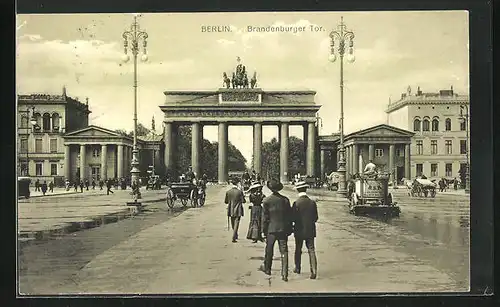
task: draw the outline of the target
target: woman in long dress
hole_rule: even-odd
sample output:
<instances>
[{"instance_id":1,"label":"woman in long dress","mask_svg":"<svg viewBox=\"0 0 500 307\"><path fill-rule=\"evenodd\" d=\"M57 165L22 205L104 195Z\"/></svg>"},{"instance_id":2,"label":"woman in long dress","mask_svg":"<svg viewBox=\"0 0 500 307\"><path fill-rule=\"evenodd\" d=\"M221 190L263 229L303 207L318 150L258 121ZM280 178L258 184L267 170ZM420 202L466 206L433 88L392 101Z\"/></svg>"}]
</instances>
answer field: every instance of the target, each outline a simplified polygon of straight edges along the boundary
<instances>
[{"instance_id":1,"label":"woman in long dress","mask_svg":"<svg viewBox=\"0 0 500 307\"><path fill-rule=\"evenodd\" d=\"M262 186L259 182L255 182L250 186L249 191L250 193L249 200L252 205L248 208L251 210L250 223L247 235L247 239L251 239L253 243L257 243L259 241L263 242L264 240L262 236L262 224L261 220L262 208L262 202L265 197L262 192Z\"/></svg>"}]
</instances>

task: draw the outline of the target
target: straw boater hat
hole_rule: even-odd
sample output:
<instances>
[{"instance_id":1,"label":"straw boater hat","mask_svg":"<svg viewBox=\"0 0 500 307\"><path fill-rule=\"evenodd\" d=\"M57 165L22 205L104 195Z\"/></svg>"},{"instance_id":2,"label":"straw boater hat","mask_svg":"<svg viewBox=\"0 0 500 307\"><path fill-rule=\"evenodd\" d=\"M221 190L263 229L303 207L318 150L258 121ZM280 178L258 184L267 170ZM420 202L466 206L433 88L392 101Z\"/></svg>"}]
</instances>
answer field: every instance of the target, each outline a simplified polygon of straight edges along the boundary
<instances>
[{"instance_id":1,"label":"straw boater hat","mask_svg":"<svg viewBox=\"0 0 500 307\"><path fill-rule=\"evenodd\" d=\"M271 191L276 192L277 192L283 189L283 184L277 180L275 179L271 179L271 180L267 182L267 186Z\"/></svg>"},{"instance_id":2,"label":"straw boater hat","mask_svg":"<svg viewBox=\"0 0 500 307\"><path fill-rule=\"evenodd\" d=\"M302 181L298 182L295 186L295 189L308 188L309 188L309 186L306 182Z\"/></svg>"},{"instance_id":3,"label":"straw boater hat","mask_svg":"<svg viewBox=\"0 0 500 307\"><path fill-rule=\"evenodd\" d=\"M262 188L262 185L260 183L256 182L255 182L249 187L249 191L251 191L255 189Z\"/></svg>"}]
</instances>

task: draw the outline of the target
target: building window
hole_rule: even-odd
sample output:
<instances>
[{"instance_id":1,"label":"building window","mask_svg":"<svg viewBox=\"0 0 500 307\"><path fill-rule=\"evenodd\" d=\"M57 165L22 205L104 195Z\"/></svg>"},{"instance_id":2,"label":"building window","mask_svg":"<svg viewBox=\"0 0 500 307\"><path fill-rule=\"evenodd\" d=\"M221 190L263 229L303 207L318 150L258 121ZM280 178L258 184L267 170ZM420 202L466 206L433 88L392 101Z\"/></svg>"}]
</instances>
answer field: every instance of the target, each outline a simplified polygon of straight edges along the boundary
<instances>
[{"instance_id":1,"label":"building window","mask_svg":"<svg viewBox=\"0 0 500 307\"><path fill-rule=\"evenodd\" d=\"M51 165L51 176L57 176L57 164L53 163Z\"/></svg>"},{"instance_id":2,"label":"building window","mask_svg":"<svg viewBox=\"0 0 500 307\"><path fill-rule=\"evenodd\" d=\"M436 164L431 164L431 177L437 177L438 175L438 165Z\"/></svg>"},{"instance_id":3,"label":"building window","mask_svg":"<svg viewBox=\"0 0 500 307\"><path fill-rule=\"evenodd\" d=\"M28 171L27 163L25 162L21 162L20 165L21 175L28 176L29 176Z\"/></svg>"},{"instance_id":4,"label":"building window","mask_svg":"<svg viewBox=\"0 0 500 307\"><path fill-rule=\"evenodd\" d=\"M465 140L460 140L460 154L466 154L467 152L467 141Z\"/></svg>"},{"instance_id":5,"label":"building window","mask_svg":"<svg viewBox=\"0 0 500 307\"><path fill-rule=\"evenodd\" d=\"M384 153L383 149L375 149L375 156L378 157L383 157L383 151Z\"/></svg>"},{"instance_id":6,"label":"building window","mask_svg":"<svg viewBox=\"0 0 500 307\"><path fill-rule=\"evenodd\" d=\"M432 122L432 131L439 131L439 120L437 119L433 119Z\"/></svg>"},{"instance_id":7,"label":"building window","mask_svg":"<svg viewBox=\"0 0 500 307\"><path fill-rule=\"evenodd\" d=\"M451 119L449 118L448 117L445 121L445 131L451 131Z\"/></svg>"},{"instance_id":8,"label":"building window","mask_svg":"<svg viewBox=\"0 0 500 307\"><path fill-rule=\"evenodd\" d=\"M44 113L43 116L43 131L49 131L51 127L50 126L50 121L51 117L49 113Z\"/></svg>"},{"instance_id":9,"label":"building window","mask_svg":"<svg viewBox=\"0 0 500 307\"><path fill-rule=\"evenodd\" d=\"M423 172L423 164L416 164L416 176L422 176Z\"/></svg>"},{"instance_id":10,"label":"building window","mask_svg":"<svg viewBox=\"0 0 500 307\"><path fill-rule=\"evenodd\" d=\"M446 153L447 155L451 155L452 153L452 140L446 140L445 143L445 147Z\"/></svg>"},{"instance_id":11,"label":"building window","mask_svg":"<svg viewBox=\"0 0 500 307\"><path fill-rule=\"evenodd\" d=\"M445 168L445 174L446 172L445 176L448 177L452 177L453 172L452 171L452 164L450 163L446 163Z\"/></svg>"},{"instance_id":12,"label":"building window","mask_svg":"<svg viewBox=\"0 0 500 307\"><path fill-rule=\"evenodd\" d=\"M59 131L60 125L60 117L58 113L54 113L53 115L52 113L52 130L55 131Z\"/></svg>"},{"instance_id":13,"label":"building window","mask_svg":"<svg viewBox=\"0 0 500 307\"><path fill-rule=\"evenodd\" d=\"M36 121L36 123L33 128L35 132L39 132L41 129L42 123L42 119L40 113L34 113L34 115L33 115Z\"/></svg>"},{"instance_id":14,"label":"building window","mask_svg":"<svg viewBox=\"0 0 500 307\"><path fill-rule=\"evenodd\" d=\"M35 152L42 152L43 150L42 144L42 139L36 139L35 142Z\"/></svg>"},{"instance_id":15,"label":"building window","mask_svg":"<svg viewBox=\"0 0 500 307\"><path fill-rule=\"evenodd\" d=\"M43 164L41 163L36 163L35 166L35 172L36 176L42 176L43 174L43 166L42 168Z\"/></svg>"},{"instance_id":16,"label":"building window","mask_svg":"<svg viewBox=\"0 0 500 307\"><path fill-rule=\"evenodd\" d=\"M420 129L421 121L419 119L415 119L414 122L414 131L420 131Z\"/></svg>"},{"instance_id":17,"label":"building window","mask_svg":"<svg viewBox=\"0 0 500 307\"><path fill-rule=\"evenodd\" d=\"M423 141L421 140L417 140L416 142L417 152L416 154L418 155L422 155L423 153Z\"/></svg>"},{"instance_id":18,"label":"building window","mask_svg":"<svg viewBox=\"0 0 500 307\"><path fill-rule=\"evenodd\" d=\"M460 129L461 131L465 131L466 129L466 122L465 120L461 120L460 123Z\"/></svg>"},{"instance_id":19,"label":"building window","mask_svg":"<svg viewBox=\"0 0 500 307\"><path fill-rule=\"evenodd\" d=\"M53 153L58 151L57 148L57 139L50 139L50 152Z\"/></svg>"},{"instance_id":20,"label":"building window","mask_svg":"<svg viewBox=\"0 0 500 307\"><path fill-rule=\"evenodd\" d=\"M24 152L24 153L28 151L28 139L21 139L20 142L20 152Z\"/></svg>"},{"instance_id":21,"label":"building window","mask_svg":"<svg viewBox=\"0 0 500 307\"><path fill-rule=\"evenodd\" d=\"M24 128L28 128L28 120L27 116L24 116L24 114L21 118L21 126L19 127Z\"/></svg>"},{"instance_id":22,"label":"building window","mask_svg":"<svg viewBox=\"0 0 500 307\"><path fill-rule=\"evenodd\" d=\"M404 151L401 149L396 149L396 156L399 157L403 157L404 155Z\"/></svg>"},{"instance_id":23,"label":"building window","mask_svg":"<svg viewBox=\"0 0 500 307\"><path fill-rule=\"evenodd\" d=\"M100 150L98 148L94 148L96 149L93 149L92 154L93 157L99 157L100 155Z\"/></svg>"},{"instance_id":24,"label":"building window","mask_svg":"<svg viewBox=\"0 0 500 307\"><path fill-rule=\"evenodd\" d=\"M436 148L438 148L437 144L437 140L431 140L431 154L435 155L436 154L438 153L438 149Z\"/></svg>"},{"instance_id":25,"label":"building window","mask_svg":"<svg viewBox=\"0 0 500 307\"><path fill-rule=\"evenodd\" d=\"M429 131L430 127L430 123L428 119L424 119L423 122L422 127L422 131Z\"/></svg>"}]
</instances>

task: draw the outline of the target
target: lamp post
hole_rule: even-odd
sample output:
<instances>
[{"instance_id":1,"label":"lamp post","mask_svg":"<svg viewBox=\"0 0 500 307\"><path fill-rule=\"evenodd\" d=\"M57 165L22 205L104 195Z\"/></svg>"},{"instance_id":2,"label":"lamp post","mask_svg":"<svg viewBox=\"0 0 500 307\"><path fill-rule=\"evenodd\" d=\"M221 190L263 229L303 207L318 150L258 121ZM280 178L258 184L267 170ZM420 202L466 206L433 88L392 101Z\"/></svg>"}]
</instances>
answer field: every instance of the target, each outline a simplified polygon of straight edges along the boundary
<instances>
[{"instance_id":1,"label":"lamp post","mask_svg":"<svg viewBox=\"0 0 500 307\"><path fill-rule=\"evenodd\" d=\"M469 109L467 105L460 105L460 118L464 121L465 125L466 137L466 146L465 150L466 154L466 160L465 181L465 193L469 194L470 192L470 169L469 150L470 146L469 141Z\"/></svg>"},{"instance_id":2,"label":"lamp post","mask_svg":"<svg viewBox=\"0 0 500 307\"><path fill-rule=\"evenodd\" d=\"M37 121L34 115L35 113L35 107L33 106L27 106L26 111L24 111L26 114L26 121L27 119L26 126L26 171L26 176L29 177L29 142L30 128L29 124L31 123L32 127L36 125ZM30 109L31 111L31 117L30 114Z\"/></svg>"},{"instance_id":3,"label":"lamp post","mask_svg":"<svg viewBox=\"0 0 500 307\"><path fill-rule=\"evenodd\" d=\"M152 167L153 165L152 176L156 175L155 174L155 164L156 152L155 147L156 143L155 136L155 124L154 115L152 118L152 128L151 130L153 138L153 152Z\"/></svg>"},{"instance_id":4,"label":"lamp post","mask_svg":"<svg viewBox=\"0 0 500 307\"><path fill-rule=\"evenodd\" d=\"M337 58L335 47L335 41L338 41L338 49L337 49L340 59L340 140L339 153L340 155L338 164L339 184L337 193L342 196L347 196L346 183L346 168L345 170L346 161L344 143L344 122L343 99L343 91L344 87L343 74L343 65L346 46L347 42L349 46L348 52L346 59L349 63L353 63L355 60L353 53L353 48L354 32L347 30L346 26L343 21L343 17L341 17L341 21L338 26L338 30L333 30L330 34L331 44L330 42L331 52L329 58L329 62L335 62Z\"/></svg>"},{"instance_id":5,"label":"lamp post","mask_svg":"<svg viewBox=\"0 0 500 307\"><path fill-rule=\"evenodd\" d=\"M139 52L139 42L142 41L143 45L143 53L141 57L141 61L147 61L148 57L146 51L147 41L148 35L145 31L141 31L137 19L137 15L134 15L134 19L130 29L130 31L124 31L122 36L124 40L124 52L123 61L128 62L130 58L127 54L129 46L133 56L134 72L134 79L133 83L134 91L134 115L133 146L131 166L131 183L134 184L134 183L138 184L138 179L140 171L138 168L139 163L137 155L138 155L137 138L137 59Z\"/></svg>"}]
</instances>

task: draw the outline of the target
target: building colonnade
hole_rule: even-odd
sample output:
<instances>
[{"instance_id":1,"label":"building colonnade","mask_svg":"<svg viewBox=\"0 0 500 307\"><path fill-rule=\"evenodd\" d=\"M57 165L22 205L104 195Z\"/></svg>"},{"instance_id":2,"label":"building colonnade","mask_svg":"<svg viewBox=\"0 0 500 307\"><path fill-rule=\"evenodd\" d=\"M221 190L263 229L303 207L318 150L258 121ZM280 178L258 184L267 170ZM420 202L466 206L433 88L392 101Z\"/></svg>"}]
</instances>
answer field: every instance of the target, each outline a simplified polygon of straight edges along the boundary
<instances>
[{"instance_id":1,"label":"building colonnade","mask_svg":"<svg viewBox=\"0 0 500 307\"><path fill-rule=\"evenodd\" d=\"M253 170L262 176L262 130L265 125L278 125L280 148L280 180L285 183L289 181L290 176L288 172L289 144L289 129L290 125L300 125L304 127L304 138L306 146L306 163L307 175L315 176L316 154L316 121L292 122L283 121L277 122L255 121L250 123L253 127ZM218 129L218 183L226 183L228 180L228 128L231 122L227 121L217 121ZM173 169L175 157L177 128L181 123L173 121L164 121L164 141L165 145L164 160L167 171ZM196 174L200 174L201 170L201 155L203 135L203 128L204 122L189 122L192 128L191 139L191 165L193 170ZM240 122L234 122L234 124L239 125L245 124Z\"/></svg>"}]
</instances>

